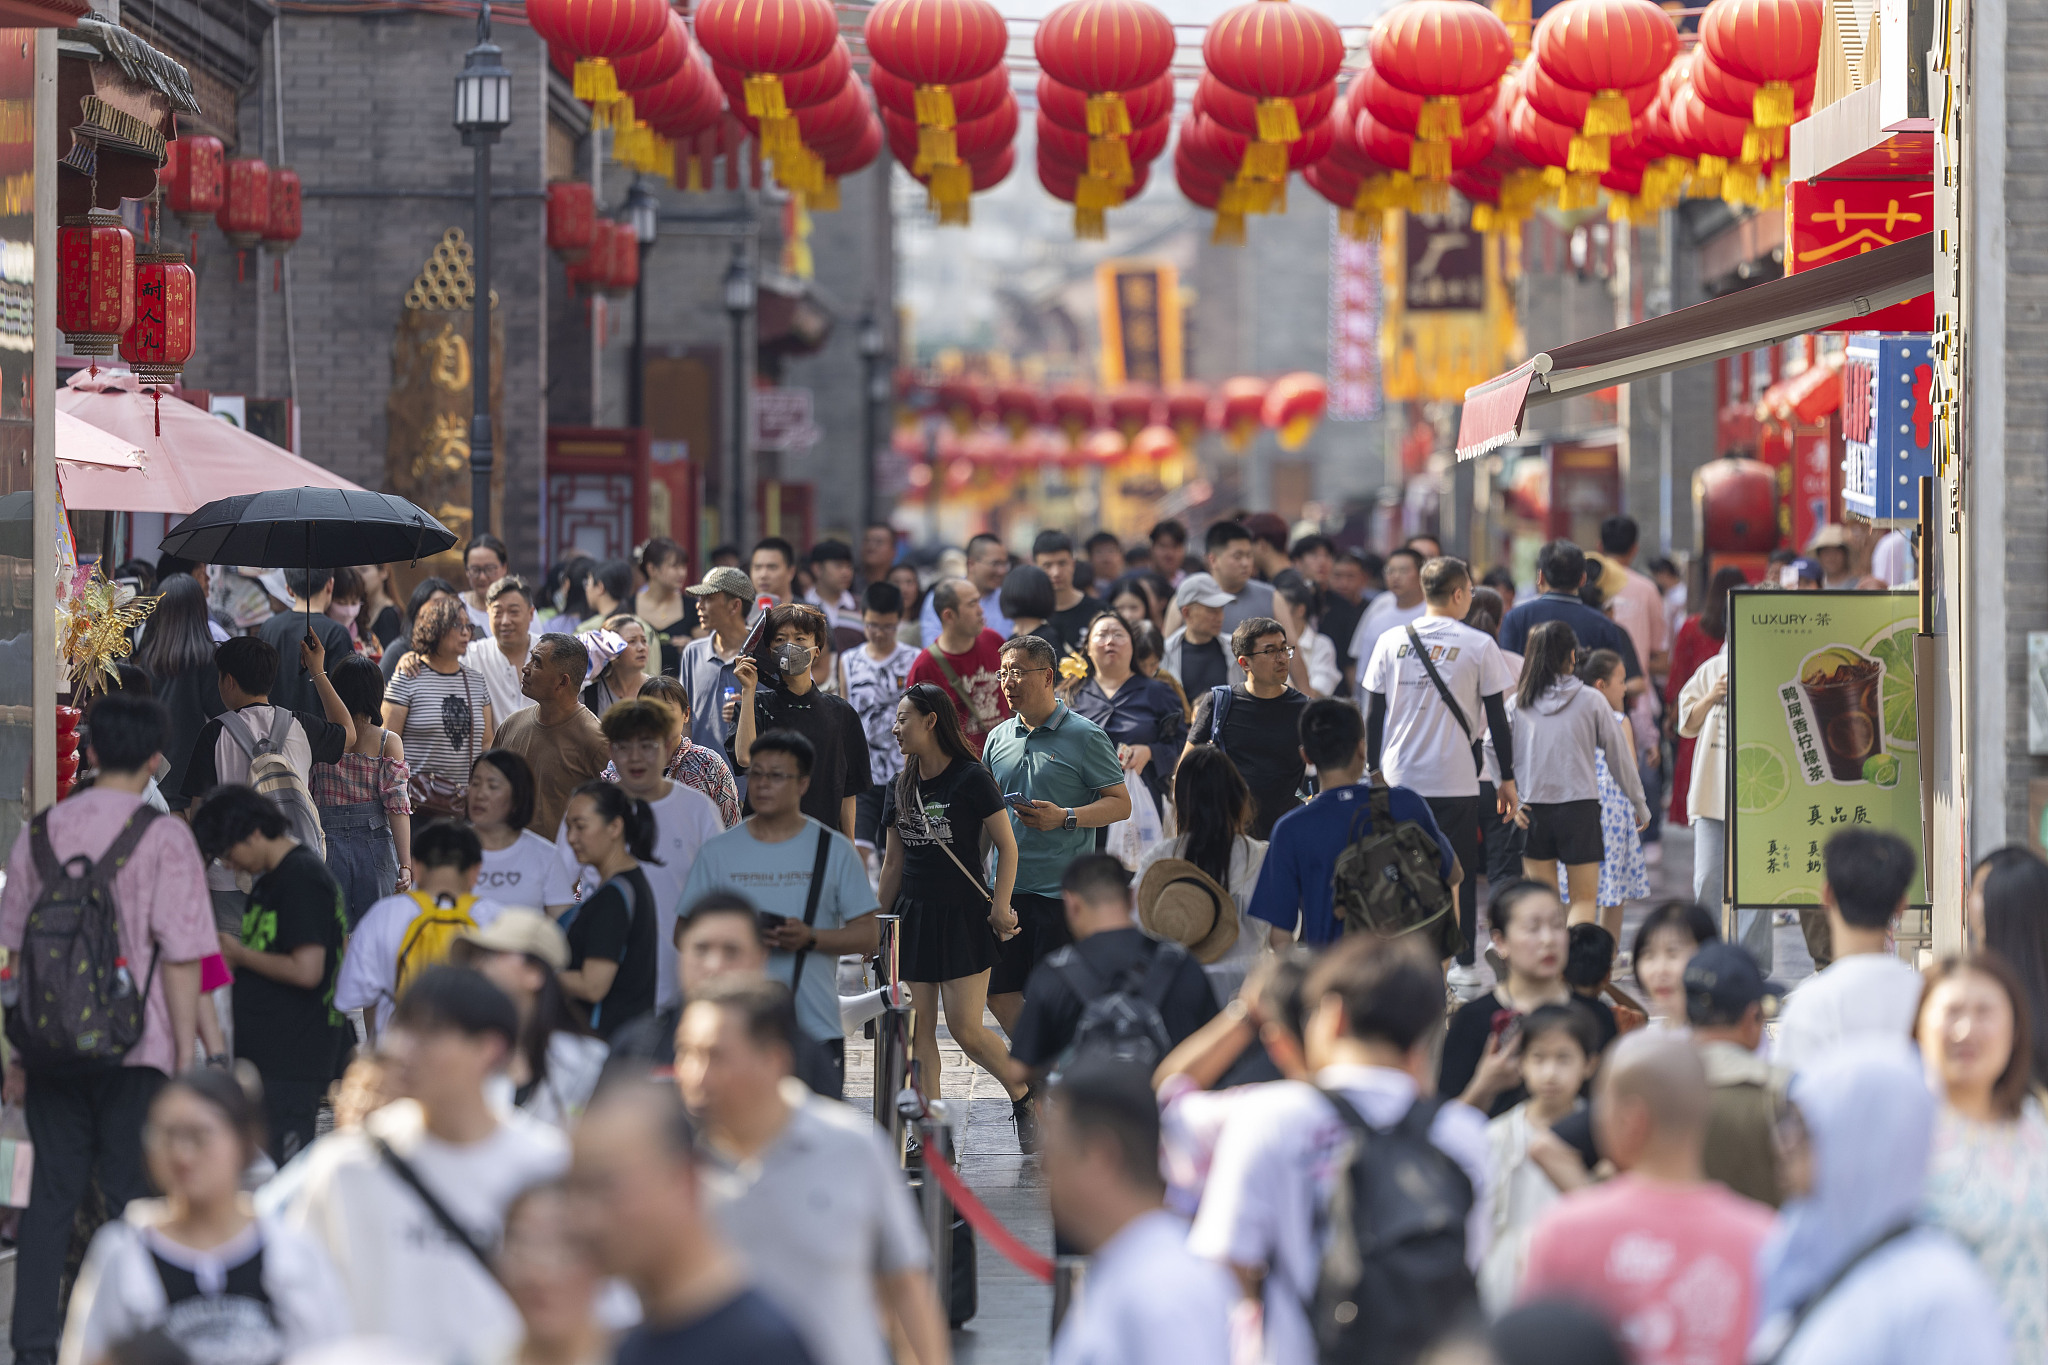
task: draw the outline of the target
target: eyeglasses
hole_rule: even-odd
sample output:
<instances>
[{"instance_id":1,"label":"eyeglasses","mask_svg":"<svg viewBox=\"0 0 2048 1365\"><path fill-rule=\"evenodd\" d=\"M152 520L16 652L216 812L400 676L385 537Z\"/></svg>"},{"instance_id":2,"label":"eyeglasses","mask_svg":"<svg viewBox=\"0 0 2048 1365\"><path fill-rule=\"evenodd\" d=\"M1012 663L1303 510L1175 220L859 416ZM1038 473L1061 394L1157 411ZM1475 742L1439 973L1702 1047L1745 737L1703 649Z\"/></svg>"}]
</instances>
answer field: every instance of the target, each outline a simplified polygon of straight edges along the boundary
<instances>
[{"instance_id":1,"label":"eyeglasses","mask_svg":"<svg viewBox=\"0 0 2048 1365\"><path fill-rule=\"evenodd\" d=\"M1294 647L1285 645L1252 651L1248 657L1274 656L1284 658L1291 659L1295 652Z\"/></svg>"},{"instance_id":2,"label":"eyeglasses","mask_svg":"<svg viewBox=\"0 0 2048 1365\"><path fill-rule=\"evenodd\" d=\"M754 785L787 783L801 780L801 775L794 772L784 772L752 768L745 774L750 784Z\"/></svg>"},{"instance_id":3,"label":"eyeglasses","mask_svg":"<svg viewBox=\"0 0 2048 1365\"><path fill-rule=\"evenodd\" d=\"M1021 669L1013 668L1002 668L997 671L996 676L999 681L1015 681L1020 680L1032 673L1053 671L1047 667Z\"/></svg>"}]
</instances>

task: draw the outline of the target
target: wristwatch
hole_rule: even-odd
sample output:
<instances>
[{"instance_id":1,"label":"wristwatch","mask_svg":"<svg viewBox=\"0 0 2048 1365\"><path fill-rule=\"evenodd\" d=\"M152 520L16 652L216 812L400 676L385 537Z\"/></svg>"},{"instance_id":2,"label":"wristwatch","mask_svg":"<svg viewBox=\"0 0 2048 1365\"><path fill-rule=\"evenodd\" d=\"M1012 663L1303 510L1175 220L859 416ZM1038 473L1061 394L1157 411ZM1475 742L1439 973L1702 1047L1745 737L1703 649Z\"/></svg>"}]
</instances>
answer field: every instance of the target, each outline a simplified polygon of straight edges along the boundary
<instances>
[{"instance_id":1,"label":"wristwatch","mask_svg":"<svg viewBox=\"0 0 2048 1365\"><path fill-rule=\"evenodd\" d=\"M1074 808L1067 808L1062 828L1067 831L1074 831L1077 827L1077 817Z\"/></svg>"}]
</instances>

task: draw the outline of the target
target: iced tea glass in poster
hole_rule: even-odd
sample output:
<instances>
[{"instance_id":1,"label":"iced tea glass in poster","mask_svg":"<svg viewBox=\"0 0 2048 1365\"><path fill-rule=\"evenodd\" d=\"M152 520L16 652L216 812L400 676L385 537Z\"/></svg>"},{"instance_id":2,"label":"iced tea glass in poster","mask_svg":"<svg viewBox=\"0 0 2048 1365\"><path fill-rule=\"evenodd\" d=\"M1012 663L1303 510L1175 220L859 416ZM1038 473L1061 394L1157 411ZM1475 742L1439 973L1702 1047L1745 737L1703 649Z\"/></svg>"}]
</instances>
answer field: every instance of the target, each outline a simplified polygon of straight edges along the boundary
<instances>
[{"instance_id":1,"label":"iced tea glass in poster","mask_svg":"<svg viewBox=\"0 0 2048 1365\"><path fill-rule=\"evenodd\" d=\"M1926 904L1913 662L1918 600L1913 592L1793 591L1754 589L1732 593L1728 620L1729 670L1727 773L1728 852L1734 905L1749 908L1819 905L1824 872L1822 851L1830 835L1859 825L1894 833L1913 846L1923 870L1908 898L1913 905Z\"/></svg>"}]
</instances>

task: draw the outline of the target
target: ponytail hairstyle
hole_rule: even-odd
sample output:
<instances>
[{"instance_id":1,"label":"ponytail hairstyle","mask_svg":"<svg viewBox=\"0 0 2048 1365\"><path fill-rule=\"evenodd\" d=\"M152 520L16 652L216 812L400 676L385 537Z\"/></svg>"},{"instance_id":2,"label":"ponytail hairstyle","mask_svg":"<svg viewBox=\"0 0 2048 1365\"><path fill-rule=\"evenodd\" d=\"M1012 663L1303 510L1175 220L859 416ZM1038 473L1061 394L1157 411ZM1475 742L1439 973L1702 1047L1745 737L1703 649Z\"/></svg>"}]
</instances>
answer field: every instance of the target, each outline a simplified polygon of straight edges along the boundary
<instances>
[{"instance_id":1,"label":"ponytail hairstyle","mask_svg":"<svg viewBox=\"0 0 2048 1365\"><path fill-rule=\"evenodd\" d=\"M1223 886L1230 886L1230 863L1238 841L1251 825L1254 810L1251 792L1235 764L1226 754L1212 746L1204 745L1189 749L1176 767L1173 782L1174 805L1180 819L1180 832L1185 836L1183 857Z\"/></svg>"},{"instance_id":2,"label":"ponytail hairstyle","mask_svg":"<svg viewBox=\"0 0 2048 1365\"><path fill-rule=\"evenodd\" d=\"M956 763L979 764L967 742L951 697L937 684L925 682L911 685L903 695L918 713L935 718L934 737L941 751ZM906 755L904 767L897 780L896 799L899 812L922 808L918 792L920 776L918 758Z\"/></svg>"},{"instance_id":3,"label":"ponytail hairstyle","mask_svg":"<svg viewBox=\"0 0 2048 1365\"><path fill-rule=\"evenodd\" d=\"M1572 673L1578 640L1569 625L1561 621L1541 623L1530 632L1525 645L1524 666L1517 693L1518 708L1529 708L1544 694Z\"/></svg>"},{"instance_id":4,"label":"ponytail hairstyle","mask_svg":"<svg viewBox=\"0 0 2048 1365\"><path fill-rule=\"evenodd\" d=\"M1623 667L1623 660L1615 650L1597 649L1585 653L1578 661L1576 675L1587 687L1593 687L1603 682L1618 668Z\"/></svg>"},{"instance_id":5,"label":"ponytail hairstyle","mask_svg":"<svg viewBox=\"0 0 2048 1365\"><path fill-rule=\"evenodd\" d=\"M620 822L628 851L640 862L661 865L662 861L654 852L657 829L654 815L649 803L629 796L616 784L599 780L583 783L571 793L572 798L579 796L591 799L600 817L605 823Z\"/></svg>"}]
</instances>

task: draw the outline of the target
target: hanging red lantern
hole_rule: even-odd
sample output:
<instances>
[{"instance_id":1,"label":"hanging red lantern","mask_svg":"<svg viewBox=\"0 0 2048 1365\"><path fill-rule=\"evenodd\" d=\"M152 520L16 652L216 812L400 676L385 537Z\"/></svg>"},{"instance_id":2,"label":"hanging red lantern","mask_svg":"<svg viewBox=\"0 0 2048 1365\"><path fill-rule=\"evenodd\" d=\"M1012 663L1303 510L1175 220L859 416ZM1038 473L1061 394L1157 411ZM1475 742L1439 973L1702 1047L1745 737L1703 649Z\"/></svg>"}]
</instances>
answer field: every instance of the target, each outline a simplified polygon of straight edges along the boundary
<instances>
[{"instance_id":1,"label":"hanging red lantern","mask_svg":"<svg viewBox=\"0 0 2048 1365\"><path fill-rule=\"evenodd\" d=\"M58 279L56 324L74 354L89 356L111 355L133 321L135 308L135 241L116 214L96 209L84 216L68 219L58 232Z\"/></svg>"},{"instance_id":2,"label":"hanging red lantern","mask_svg":"<svg viewBox=\"0 0 2048 1365\"><path fill-rule=\"evenodd\" d=\"M1465 0L1406 0L1379 18L1368 44L1373 67L1385 81L1424 99L1415 132L1425 144L1443 144L1460 135L1464 127L1462 96L1490 90L1510 66L1514 47L1506 25L1485 6Z\"/></svg>"},{"instance_id":3,"label":"hanging red lantern","mask_svg":"<svg viewBox=\"0 0 2048 1365\"><path fill-rule=\"evenodd\" d=\"M1013 438L1021 438L1028 429L1040 421L1045 413L1043 398L1037 389L1027 385L1011 384L998 387L994 402L994 415L1011 433Z\"/></svg>"},{"instance_id":4,"label":"hanging red lantern","mask_svg":"<svg viewBox=\"0 0 2048 1365\"><path fill-rule=\"evenodd\" d=\"M983 76L949 87L949 95L953 102L956 122L984 116L992 111L1006 98L1011 97L1009 72L1005 66L999 65ZM917 88L912 82L876 64L869 70L869 83L880 106L916 121Z\"/></svg>"},{"instance_id":5,"label":"hanging red lantern","mask_svg":"<svg viewBox=\"0 0 2048 1365\"><path fill-rule=\"evenodd\" d=\"M1221 83L1210 73L1205 73L1198 82L1192 107L1222 126L1249 138L1258 138L1259 132L1257 104L1252 98ZM1334 109L1337 93L1335 83L1330 83L1293 99L1298 127L1305 129L1328 118Z\"/></svg>"},{"instance_id":6,"label":"hanging red lantern","mask_svg":"<svg viewBox=\"0 0 2048 1365\"><path fill-rule=\"evenodd\" d=\"M1172 23L1162 11L1143 0L1068 0L1041 20L1034 37L1034 53L1047 76L1084 95L1085 131L1096 137L1124 136L1145 121L1134 117L1123 93L1151 86L1169 73L1176 43Z\"/></svg>"},{"instance_id":7,"label":"hanging red lantern","mask_svg":"<svg viewBox=\"0 0 2048 1365\"><path fill-rule=\"evenodd\" d=\"M1412 137L1420 127L1425 107L1424 97L1395 85L1381 76L1375 68L1368 66L1359 71L1345 92L1351 109L1368 108L1378 122ZM1457 98L1460 126L1472 123L1491 110L1494 99L1494 89L1480 89Z\"/></svg>"},{"instance_id":8,"label":"hanging red lantern","mask_svg":"<svg viewBox=\"0 0 2048 1365\"><path fill-rule=\"evenodd\" d=\"M1103 428L1088 433L1080 442L1078 448L1079 453L1086 462L1102 468L1118 463L1128 454L1129 446L1126 437L1119 431L1112 428Z\"/></svg>"},{"instance_id":9,"label":"hanging red lantern","mask_svg":"<svg viewBox=\"0 0 2048 1365\"><path fill-rule=\"evenodd\" d=\"M975 162L985 160L1008 148L1016 136L1019 125L1018 107L1014 99L1008 99L988 116L960 123L955 129L957 153L964 162Z\"/></svg>"},{"instance_id":10,"label":"hanging red lantern","mask_svg":"<svg viewBox=\"0 0 2048 1365\"><path fill-rule=\"evenodd\" d=\"M640 265L640 243L631 225L621 221L604 220L599 223L600 231L608 231L613 240L607 263L607 275L602 287L602 291L617 298L632 292L639 281Z\"/></svg>"},{"instance_id":11,"label":"hanging red lantern","mask_svg":"<svg viewBox=\"0 0 2048 1365\"><path fill-rule=\"evenodd\" d=\"M270 221L270 167L258 158L237 158L226 164L223 204L216 214L216 221L229 242L239 251L245 251L259 243Z\"/></svg>"},{"instance_id":12,"label":"hanging red lantern","mask_svg":"<svg viewBox=\"0 0 2048 1365\"><path fill-rule=\"evenodd\" d=\"M276 255L287 253L302 235L303 215L301 177L291 168L273 168L269 177L269 208L261 240L265 249Z\"/></svg>"},{"instance_id":13,"label":"hanging red lantern","mask_svg":"<svg viewBox=\"0 0 2048 1365\"><path fill-rule=\"evenodd\" d=\"M565 276L572 288L579 283L587 284L594 292L607 292L614 269L612 260L616 239L608 220L598 219L594 221L589 247L581 258L570 263Z\"/></svg>"},{"instance_id":14,"label":"hanging red lantern","mask_svg":"<svg viewBox=\"0 0 2048 1365\"><path fill-rule=\"evenodd\" d=\"M1162 400L1159 392L1152 384L1128 383L1112 391L1108 398L1107 405L1112 424L1127 438L1152 422Z\"/></svg>"},{"instance_id":15,"label":"hanging red lantern","mask_svg":"<svg viewBox=\"0 0 2048 1365\"><path fill-rule=\"evenodd\" d=\"M1009 33L999 10L987 0L884 0L868 11L863 31L872 63L911 83L914 88L912 116L920 131L920 159L932 167L952 167L962 162L952 132L962 119L950 88L984 77L1002 66Z\"/></svg>"},{"instance_id":16,"label":"hanging red lantern","mask_svg":"<svg viewBox=\"0 0 2048 1365\"><path fill-rule=\"evenodd\" d=\"M1753 100L1752 121L1762 128L1787 127L1795 121L1797 100L1794 86L1817 69L1824 14L1822 0L1718 0L1708 6L1700 21L1701 42L1714 62L1730 73L1761 85Z\"/></svg>"},{"instance_id":17,"label":"hanging red lantern","mask_svg":"<svg viewBox=\"0 0 2048 1365\"><path fill-rule=\"evenodd\" d=\"M1079 440L1082 433L1100 420L1098 401L1093 391L1084 385L1071 384L1058 387L1049 395L1048 406L1054 421L1068 436L1070 440Z\"/></svg>"},{"instance_id":18,"label":"hanging red lantern","mask_svg":"<svg viewBox=\"0 0 2048 1365\"><path fill-rule=\"evenodd\" d=\"M1520 91L1523 99L1541 116L1575 131L1568 152L1568 170L1602 173L1609 169L1612 157L1634 133L1636 117L1646 113L1657 98L1662 85L1659 80L1602 95L1561 84L1538 63L1530 63L1521 73ZM1629 125L1616 133L1591 134L1583 131L1590 126L1613 128L1615 121L1611 114L1596 118L1591 110L1597 100L1611 96L1621 101L1620 108L1627 112Z\"/></svg>"},{"instance_id":19,"label":"hanging red lantern","mask_svg":"<svg viewBox=\"0 0 2048 1365\"><path fill-rule=\"evenodd\" d=\"M1364 183L1362 178L1332 163L1330 159L1325 159L1304 169L1303 180L1319 195L1341 210L1354 210Z\"/></svg>"},{"instance_id":20,"label":"hanging red lantern","mask_svg":"<svg viewBox=\"0 0 2048 1365\"><path fill-rule=\"evenodd\" d=\"M1259 141L1294 143L1302 134L1293 100L1334 82L1345 48L1337 25L1322 13L1294 0L1254 0L1227 11L1208 27L1203 44L1203 58L1208 70L1225 85L1257 100Z\"/></svg>"},{"instance_id":21,"label":"hanging red lantern","mask_svg":"<svg viewBox=\"0 0 2048 1365\"><path fill-rule=\"evenodd\" d=\"M835 42L825 58L815 65L781 76L785 107L792 110L823 104L838 95L851 75L851 53L843 39ZM746 71L722 62L712 61L711 70L733 108L746 111L745 83L748 78Z\"/></svg>"},{"instance_id":22,"label":"hanging red lantern","mask_svg":"<svg viewBox=\"0 0 2048 1365\"><path fill-rule=\"evenodd\" d=\"M1532 103L1538 102L1533 88L1541 77L1591 97L1581 120L1566 123L1587 139L1626 135L1632 130L1635 118L1655 99L1655 86L1679 50L1678 34L1669 16L1652 0L1564 0L1538 22L1532 42L1535 69L1527 74L1524 86ZM1603 154L1582 149L1578 157L1588 169L1605 170ZM1554 118L1554 113L1540 105L1538 110Z\"/></svg>"},{"instance_id":23,"label":"hanging red lantern","mask_svg":"<svg viewBox=\"0 0 2048 1365\"><path fill-rule=\"evenodd\" d=\"M1155 424L1144 427L1131 436L1128 449L1129 457L1161 464L1181 453L1181 443L1174 429L1166 425Z\"/></svg>"},{"instance_id":24,"label":"hanging red lantern","mask_svg":"<svg viewBox=\"0 0 2048 1365\"><path fill-rule=\"evenodd\" d=\"M171 210L187 228L194 230L217 213L222 205L224 150L221 140L211 136L187 135L166 143L166 162L159 179Z\"/></svg>"},{"instance_id":25,"label":"hanging red lantern","mask_svg":"<svg viewBox=\"0 0 2048 1365\"><path fill-rule=\"evenodd\" d=\"M638 54L660 42L668 28L670 12L665 0L527 0L526 15L531 26L547 43L577 56L571 79L576 99L608 105L621 97L612 60Z\"/></svg>"},{"instance_id":26,"label":"hanging red lantern","mask_svg":"<svg viewBox=\"0 0 2048 1365\"><path fill-rule=\"evenodd\" d=\"M620 90L629 95L640 90L658 86L675 75L689 58L694 48L686 22L679 11L669 9L661 35L655 42L636 52L618 59L613 65L614 80Z\"/></svg>"},{"instance_id":27,"label":"hanging red lantern","mask_svg":"<svg viewBox=\"0 0 2048 1365\"><path fill-rule=\"evenodd\" d=\"M1323 377L1312 372L1301 371L1287 374L1275 380L1265 394L1261 410L1261 419L1264 425L1276 431L1281 450L1292 452L1299 449L1313 432L1327 410L1328 394L1327 384Z\"/></svg>"},{"instance_id":28,"label":"hanging red lantern","mask_svg":"<svg viewBox=\"0 0 2048 1365\"><path fill-rule=\"evenodd\" d=\"M1196 381L1183 381L1166 388L1164 404L1166 420L1184 447L1193 447L1208 419L1210 392L1206 385Z\"/></svg>"},{"instance_id":29,"label":"hanging red lantern","mask_svg":"<svg viewBox=\"0 0 2048 1365\"><path fill-rule=\"evenodd\" d=\"M134 285L135 304L132 324L120 339L119 352L143 385L154 390L153 395L160 404L162 389L174 383L194 351L196 340L196 288L194 274L177 251L150 251L138 254ZM160 419L155 434L161 435Z\"/></svg>"},{"instance_id":30,"label":"hanging red lantern","mask_svg":"<svg viewBox=\"0 0 2048 1365\"><path fill-rule=\"evenodd\" d=\"M568 180L551 181L547 187L546 240L548 248L570 261L578 260L590 249L596 226L593 189L587 182Z\"/></svg>"},{"instance_id":31,"label":"hanging red lantern","mask_svg":"<svg viewBox=\"0 0 2048 1365\"><path fill-rule=\"evenodd\" d=\"M1784 127L1764 125L1755 121L1755 101L1764 86L1729 72L1711 59L1711 54L1698 49L1691 56L1687 77L1698 98L1710 109L1742 120L1748 127L1742 161L1763 162L1781 159L1787 154L1788 136ZM1809 72L1804 78L1792 83L1795 117L1804 117L1813 99L1817 83L1817 72Z\"/></svg>"},{"instance_id":32,"label":"hanging red lantern","mask_svg":"<svg viewBox=\"0 0 2048 1365\"><path fill-rule=\"evenodd\" d=\"M1072 131L1087 132L1089 94L1042 73L1036 86L1038 108L1053 122ZM1170 71L1155 81L1120 93L1131 127L1135 129L1169 117L1174 105L1174 79Z\"/></svg>"},{"instance_id":33,"label":"hanging red lantern","mask_svg":"<svg viewBox=\"0 0 2048 1365\"><path fill-rule=\"evenodd\" d=\"M782 77L826 61L838 39L836 15L829 0L704 0L695 13L695 32L699 46L709 57L747 73L741 105L755 119L783 119L789 115Z\"/></svg>"},{"instance_id":34,"label":"hanging red lantern","mask_svg":"<svg viewBox=\"0 0 2048 1365\"><path fill-rule=\"evenodd\" d=\"M1266 380L1252 376L1237 376L1225 381L1219 388L1211 421L1223 433L1227 447L1238 454L1247 448L1260 423L1266 394L1269 386Z\"/></svg>"}]
</instances>

